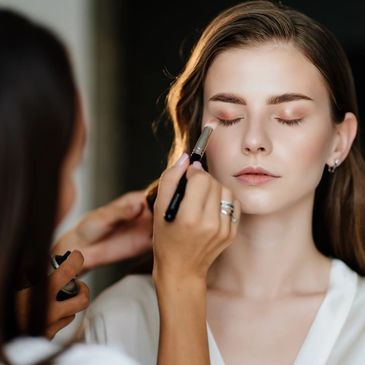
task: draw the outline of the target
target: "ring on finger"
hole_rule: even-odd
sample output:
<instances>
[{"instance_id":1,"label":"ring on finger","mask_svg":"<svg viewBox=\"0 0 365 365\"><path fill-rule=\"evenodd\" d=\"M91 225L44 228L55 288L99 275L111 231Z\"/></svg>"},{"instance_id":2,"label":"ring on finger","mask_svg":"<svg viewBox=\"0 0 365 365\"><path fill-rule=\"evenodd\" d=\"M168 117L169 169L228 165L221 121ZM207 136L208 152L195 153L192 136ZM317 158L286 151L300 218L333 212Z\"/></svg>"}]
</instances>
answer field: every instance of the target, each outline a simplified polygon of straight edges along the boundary
<instances>
[{"instance_id":1,"label":"ring on finger","mask_svg":"<svg viewBox=\"0 0 365 365\"><path fill-rule=\"evenodd\" d=\"M220 207L223 208L229 208L233 210L234 210L234 206L232 202L227 201L223 200L221 200L220 203Z\"/></svg>"},{"instance_id":2,"label":"ring on finger","mask_svg":"<svg viewBox=\"0 0 365 365\"><path fill-rule=\"evenodd\" d=\"M222 207L220 209L220 213L222 214L230 217L231 223L236 223L237 221L237 219L234 214L234 209L230 208L226 208Z\"/></svg>"},{"instance_id":3,"label":"ring on finger","mask_svg":"<svg viewBox=\"0 0 365 365\"><path fill-rule=\"evenodd\" d=\"M222 207L221 205L220 209L220 213L225 215L230 216L233 214L234 210L232 208Z\"/></svg>"},{"instance_id":4,"label":"ring on finger","mask_svg":"<svg viewBox=\"0 0 365 365\"><path fill-rule=\"evenodd\" d=\"M236 223L237 221L237 219L234 214L234 206L231 202L222 200L220 203L220 213L224 215L230 216L231 223Z\"/></svg>"}]
</instances>

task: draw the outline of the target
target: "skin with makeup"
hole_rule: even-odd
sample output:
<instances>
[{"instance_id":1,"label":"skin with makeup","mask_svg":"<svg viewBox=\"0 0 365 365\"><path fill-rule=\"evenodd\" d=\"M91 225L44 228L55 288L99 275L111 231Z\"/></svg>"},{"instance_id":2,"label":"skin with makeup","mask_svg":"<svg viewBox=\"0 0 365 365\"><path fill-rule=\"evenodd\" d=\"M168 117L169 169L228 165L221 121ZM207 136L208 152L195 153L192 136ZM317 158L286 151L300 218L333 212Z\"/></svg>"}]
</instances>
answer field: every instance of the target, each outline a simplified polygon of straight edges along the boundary
<instances>
[{"instance_id":1,"label":"skin with makeup","mask_svg":"<svg viewBox=\"0 0 365 365\"><path fill-rule=\"evenodd\" d=\"M365 233L363 227L365 204L362 196L365 186L365 164L359 150L357 106L351 70L343 50L333 35L320 24L299 12L268 1L250 1L231 8L217 16L205 29L183 71L169 91L167 106L176 132L170 163L184 150L190 151L206 121L217 124L208 144L203 164L214 178L228 188L240 202L241 217L236 238L211 265L206 278L206 297L200 292L200 298L207 306L207 322L210 363L215 365L232 364L359 365L364 362L363 351L365 344L365 258ZM156 359L158 330L155 324L158 317L155 301L166 288L161 288L158 283L153 287L148 277L131 277L122 281L101 295L89 311L86 339L126 348L130 354L144 364L153 364ZM120 324L149 330L138 332L133 336L115 331ZM118 314L113 302L130 311L130 318ZM154 215L159 221L161 212L155 211ZM161 315L161 326L168 319ZM136 293L132 286L145 293ZM133 309L137 303L142 309ZM180 331L176 323L174 332Z\"/></svg>"}]
</instances>

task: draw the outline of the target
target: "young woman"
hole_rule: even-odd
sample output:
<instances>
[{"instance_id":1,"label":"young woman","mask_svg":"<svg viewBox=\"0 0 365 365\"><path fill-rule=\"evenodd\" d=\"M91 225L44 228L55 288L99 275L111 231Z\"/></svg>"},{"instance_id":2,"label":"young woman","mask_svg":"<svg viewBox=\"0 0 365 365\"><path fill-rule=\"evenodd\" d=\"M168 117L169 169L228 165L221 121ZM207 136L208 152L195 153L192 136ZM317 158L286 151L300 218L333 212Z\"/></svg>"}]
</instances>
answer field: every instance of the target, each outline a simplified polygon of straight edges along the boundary
<instances>
[{"instance_id":1,"label":"young woman","mask_svg":"<svg viewBox=\"0 0 365 365\"><path fill-rule=\"evenodd\" d=\"M75 168L80 163L86 133L77 91L66 51L62 44L47 30L10 11L0 10L0 256L0 363L9 364L85 363L90 364L137 364L120 352L94 345L88 346L71 343L62 348L46 340L71 320L76 309L87 305L87 288L82 284L80 296L60 302L56 301L57 292L83 268L83 257L79 251L74 251L55 273L48 278L50 246L54 229L70 209L76 194L72 178ZM218 212L214 215L220 219L222 228L214 227L201 233L201 227L188 231L189 242L198 237L207 251L214 252L209 259L198 251L194 257L201 259L186 266L179 255L183 252L181 247L173 246L166 252L166 242L175 228L185 221L179 219L172 225L156 227L156 257L161 263L158 267L161 279L168 275L172 283L180 279L182 269L194 279L200 272L201 263L207 266L232 239L236 228ZM82 247L99 242L109 225L121 219L131 219L142 211L142 207L121 213L119 204L114 204L82 221L77 231L61 240L56 247L63 249L81 232L86 234ZM197 167L188 169L187 201L183 203L189 212L201 211L201 205L191 204L190 190L196 191L198 182L203 179L212 185L209 196L202 198L201 203L219 204L223 196L232 199L232 194ZM169 357L169 348L181 343L191 350L191 358L194 354L195 336L170 336L170 329L166 328L166 336L161 341L167 345L161 347L161 365L187 358L180 350ZM170 184L162 184L156 209L172 196L172 190L187 167L187 159L184 155L180 163L165 173ZM189 307L186 291L195 288L189 285L176 292L164 290L162 304L177 301ZM202 214L202 227L206 227L213 214ZM166 265L159 257L169 256L175 262L174 266ZM181 326L187 333L195 324L191 322L182 322ZM197 341L205 337L201 327L195 332ZM88 268L101 263L89 256ZM197 312L198 323L203 323L205 312ZM175 320L176 314L168 310L169 320ZM20 293L18 288L31 287ZM170 288L162 282L163 287ZM133 198L134 203L139 199Z\"/></svg>"},{"instance_id":2,"label":"young woman","mask_svg":"<svg viewBox=\"0 0 365 365\"><path fill-rule=\"evenodd\" d=\"M210 174L231 190L241 203L241 218L234 244L228 247L213 264L207 278L207 318L211 365L232 364L359 365L364 363L365 329L365 251L364 209L365 171L357 134L358 115L354 84L350 67L343 50L333 35L320 24L299 12L268 1L252 1L237 5L223 12L208 25L197 43L185 68L170 90L167 106L175 129L175 139L171 153L171 162L183 151L190 151L205 123L218 123L207 149L205 165ZM133 276L124 280L102 294L89 311L89 326L85 338L118 346L145 364L153 364L157 355L158 315L156 296L150 278ZM121 335L113 329L126 326L135 330Z\"/></svg>"}]
</instances>

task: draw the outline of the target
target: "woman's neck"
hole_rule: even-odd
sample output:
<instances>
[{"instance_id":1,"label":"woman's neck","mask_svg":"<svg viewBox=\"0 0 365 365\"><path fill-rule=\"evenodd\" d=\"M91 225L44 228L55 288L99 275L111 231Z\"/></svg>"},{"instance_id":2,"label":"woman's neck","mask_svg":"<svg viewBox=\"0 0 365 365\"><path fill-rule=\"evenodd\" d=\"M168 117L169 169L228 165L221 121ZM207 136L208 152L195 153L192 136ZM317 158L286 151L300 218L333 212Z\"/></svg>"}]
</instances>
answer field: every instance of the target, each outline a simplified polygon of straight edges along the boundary
<instances>
[{"instance_id":1,"label":"woman's neck","mask_svg":"<svg viewBox=\"0 0 365 365\"><path fill-rule=\"evenodd\" d=\"M324 292L328 286L330 266L330 260L318 252L312 239L312 204L303 204L292 209L270 215L242 215L236 239L221 255L212 266L208 276L208 288L214 290L220 290L234 295L245 296L258 299L277 298L290 295L304 295L310 293Z\"/></svg>"}]
</instances>

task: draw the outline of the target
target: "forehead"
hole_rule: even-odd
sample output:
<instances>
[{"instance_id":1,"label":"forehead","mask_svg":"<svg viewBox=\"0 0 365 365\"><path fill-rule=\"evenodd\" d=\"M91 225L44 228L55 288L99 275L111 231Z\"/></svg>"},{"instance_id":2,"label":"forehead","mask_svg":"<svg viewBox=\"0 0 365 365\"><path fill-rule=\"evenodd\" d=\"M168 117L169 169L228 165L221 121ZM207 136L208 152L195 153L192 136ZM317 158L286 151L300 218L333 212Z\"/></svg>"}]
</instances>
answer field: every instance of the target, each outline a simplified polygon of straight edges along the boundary
<instances>
[{"instance_id":1,"label":"forehead","mask_svg":"<svg viewBox=\"0 0 365 365\"><path fill-rule=\"evenodd\" d=\"M271 94L280 94L290 92L306 93L311 95L315 100L324 97L328 100L327 86L322 76L318 70L300 50L290 43L278 43L266 43L254 46L227 49L219 54L214 60L209 68L205 82L204 88L206 93L215 92L246 93L247 92L262 93L266 95Z\"/></svg>"}]
</instances>

